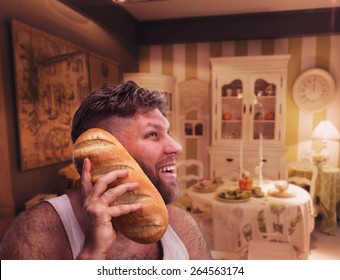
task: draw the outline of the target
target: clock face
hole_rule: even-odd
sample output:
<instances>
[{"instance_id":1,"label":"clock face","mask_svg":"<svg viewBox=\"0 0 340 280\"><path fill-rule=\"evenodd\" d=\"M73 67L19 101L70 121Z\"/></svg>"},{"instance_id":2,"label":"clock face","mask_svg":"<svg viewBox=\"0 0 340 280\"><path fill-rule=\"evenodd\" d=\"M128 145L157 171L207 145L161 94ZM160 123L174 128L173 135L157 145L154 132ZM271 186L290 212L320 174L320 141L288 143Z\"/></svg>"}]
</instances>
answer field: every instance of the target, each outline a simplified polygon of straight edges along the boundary
<instances>
[{"instance_id":1,"label":"clock face","mask_svg":"<svg viewBox=\"0 0 340 280\"><path fill-rule=\"evenodd\" d=\"M293 97L294 101L298 107L302 110L314 112L320 111L324 109L331 103L335 96L335 84L334 80L330 74L326 71L322 69L315 68L306 71L301 74L296 80L293 87Z\"/></svg>"}]
</instances>

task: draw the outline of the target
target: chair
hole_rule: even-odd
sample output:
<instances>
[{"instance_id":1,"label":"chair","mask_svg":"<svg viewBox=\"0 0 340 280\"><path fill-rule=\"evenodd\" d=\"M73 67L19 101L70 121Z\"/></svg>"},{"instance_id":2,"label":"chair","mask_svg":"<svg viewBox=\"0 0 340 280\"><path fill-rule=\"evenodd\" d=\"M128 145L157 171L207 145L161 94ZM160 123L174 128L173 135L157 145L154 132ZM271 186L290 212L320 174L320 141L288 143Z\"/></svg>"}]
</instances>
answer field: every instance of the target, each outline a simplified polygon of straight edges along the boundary
<instances>
[{"instance_id":1,"label":"chair","mask_svg":"<svg viewBox=\"0 0 340 280\"><path fill-rule=\"evenodd\" d=\"M201 161L194 159L189 159L187 160L181 160L177 162L176 166L177 182L179 183L181 190L181 196L185 195L187 191L188 187L196 183L201 179L203 178L203 164Z\"/></svg>"},{"instance_id":2,"label":"chair","mask_svg":"<svg viewBox=\"0 0 340 280\"><path fill-rule=\"evenodd\" d=\"M286 164L286 177L288 182L300 186L308 191L310 195L312 202L311 208L312 214L310 220L311 228L311 232L315 226L315 217L317 217L319 210L317 205L316 188L316 181L318 174L318 169L312 162L307 159L302 159L304 160L291 162Z\"/></svg>"},{"instance_id":3,"label":"chair","mask_svg":"<svg viewBox=\"0 0 340 280\"><path fill-rule=\"evenodd\" d=\"M316 166L310 161L306 159L302 159L304 160L298 161L290 162L286 164L286 177L288 182L302 187L307 190L310 194L313 204L313 206L316 206L316 181L318 174L318 170ZM294 170L294 172L291 171Z\"/></svg>"},{"instance_id":4,"label":"chair","mask_svg":"<svg viewBox=\"0 0 340 280\"><path fill-rule=\"evenodd\" d=\"M179 185L180 189L180 196L178 200L174 204L188 211L192 211L192 203L191 199L187 193L189 187L196 183L203 178L203 164L201 161L194 159L190 159L188 160L183 160L177 161L176 166L177 181Z\"/></svg>"},{"instance_id":5,"label":"chair","mask_svg":"<svg viewBox=\"0 0 340 280\"><path fill-rule=\"evenodd\" d=\"M212 245L212 238L213 240L212 231L212 217L210 212L203 212L199 209L194 206L191 199L187 193L188 188L196 183L203 178L203 164L201 161L194 159L190 159L186 160L181 160L176 163L177 181L180 187L180 195L179 199L174 203L178 206L181 207L190 212L193 217L196 221L202 232L210 248Z\"/></svg>"}]
</instances>

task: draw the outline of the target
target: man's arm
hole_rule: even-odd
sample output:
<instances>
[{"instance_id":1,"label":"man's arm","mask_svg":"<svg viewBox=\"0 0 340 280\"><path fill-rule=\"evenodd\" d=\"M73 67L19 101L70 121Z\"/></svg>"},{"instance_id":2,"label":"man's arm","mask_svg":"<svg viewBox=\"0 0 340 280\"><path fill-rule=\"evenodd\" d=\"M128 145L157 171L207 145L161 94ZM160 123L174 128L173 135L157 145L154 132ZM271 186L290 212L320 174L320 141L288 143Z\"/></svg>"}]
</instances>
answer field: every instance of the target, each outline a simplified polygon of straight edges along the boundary
<instances>
[{"instance_id":1,"label":"man's arm","mask_svg":"<svg viewBox=\"0 0 340 280\"><path fill-rule=\"evenodd\" d=\"M168 209L170 218L170 224L173 228L184 244L188 250L189 256L191 260L211 259L211 255L206 241L199 227L193 217L189 213L182 209L176 206L172 205L168 205Z\"/></svg>"},{"instance_id":2,"label":"man's arm","mask_svg":"<svg viewBox=\"0 0 340 280\"><path fill-rule=\"evenodd\" d=\"M0 245L0 259L8 259L25 260L34 259L38 260L47 259L72 259L72 253L69 246L66 235L61 222L51 205L47 203L42 203L34 207L19 214L6 233Z\"/></svg>"}]
</instances>

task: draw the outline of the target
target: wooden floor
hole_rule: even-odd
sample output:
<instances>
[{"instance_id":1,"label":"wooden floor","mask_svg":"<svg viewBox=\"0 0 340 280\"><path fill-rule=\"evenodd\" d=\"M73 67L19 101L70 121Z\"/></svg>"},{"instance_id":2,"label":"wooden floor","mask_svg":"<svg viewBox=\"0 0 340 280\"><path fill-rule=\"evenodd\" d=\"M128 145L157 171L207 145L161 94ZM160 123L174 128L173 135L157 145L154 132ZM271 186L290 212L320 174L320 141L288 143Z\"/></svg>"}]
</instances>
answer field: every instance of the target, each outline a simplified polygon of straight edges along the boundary
<instances>
[{"instance_id":1,"label":"wooden floor","mask_svg":"<svg viewBox=\"0 0 340 280\"><path fill-rule=\"evenodd\" d=\"M315 228L311 236L311 253L308 259L315 260L340 260L340 223L338 220L338 224L337 235L333 236L328 235L321 232L318 227L318 220L316 220Z\"/></svg>"}]
</instances>

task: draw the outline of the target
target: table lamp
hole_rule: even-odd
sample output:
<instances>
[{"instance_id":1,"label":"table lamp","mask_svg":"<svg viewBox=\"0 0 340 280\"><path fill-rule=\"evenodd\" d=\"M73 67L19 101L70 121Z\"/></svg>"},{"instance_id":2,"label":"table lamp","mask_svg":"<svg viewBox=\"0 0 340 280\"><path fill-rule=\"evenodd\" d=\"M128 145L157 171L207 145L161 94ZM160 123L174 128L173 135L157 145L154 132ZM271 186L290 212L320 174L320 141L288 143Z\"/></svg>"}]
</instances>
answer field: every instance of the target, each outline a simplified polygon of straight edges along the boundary
<instances>
[{"instance_id":1,"label":"table lamp","mask_svg":"<svg viewBox=\"0 0 340 280\"><path fill-rule=\"evenodd\" d=\"M327 149L328 140L336 139L340 139L340 134L338 131L330 121L320 121L320 122L313 131L312 134L312 139L317 139L322 140L322 150L320 154L327 161L329 157L329 153Z\"/></svg>"}]
</instances>

